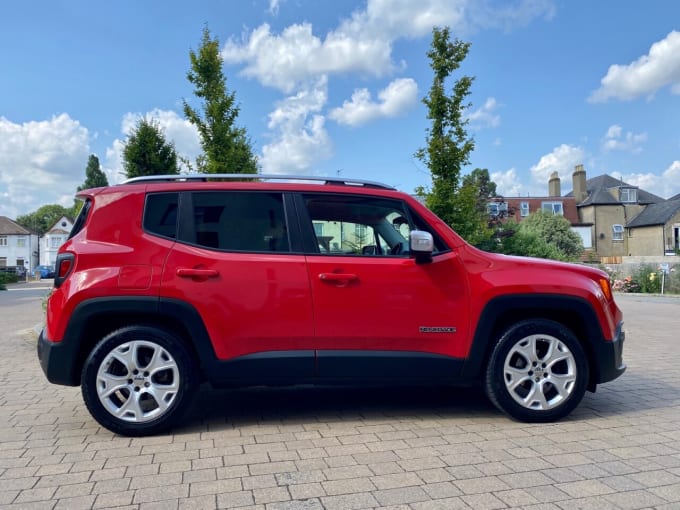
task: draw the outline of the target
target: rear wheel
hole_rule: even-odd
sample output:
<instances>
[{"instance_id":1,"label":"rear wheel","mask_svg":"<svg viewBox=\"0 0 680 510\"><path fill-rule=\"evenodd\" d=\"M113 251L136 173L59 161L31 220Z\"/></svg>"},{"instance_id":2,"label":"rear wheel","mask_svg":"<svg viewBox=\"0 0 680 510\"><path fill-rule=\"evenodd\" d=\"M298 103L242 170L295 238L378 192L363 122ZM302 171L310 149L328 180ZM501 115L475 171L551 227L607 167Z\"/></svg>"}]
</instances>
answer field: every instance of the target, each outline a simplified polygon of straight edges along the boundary
<instances>
[{"instance_id":1,"label":"rear wheel","mask_svg":"<svg viewBox=\"0 0 680 510\"><path fill-rule=\"evenodd\" d=\"M553 321L538 319L518 323L509 328L500 338L493 351L486 370L486 392L492 402L505 413L518 420L529 422L545 422L557 420L569 414L582 401L589 378L589 368L586 356L579 342L569 329Z\"/></svg>"},{"instance_id":2,"label":"rear wheel","mask_svg":"<svg viewBox=\"0 0 680 510\"><path fill-rule=\"evenodd\" d=\"M197 380L192 359L186 348L178 338L163 330L146 326L137 326L120 329L110 334L97 344L85 362L81 380L83 398L90 413L101 425L112 431L123 435L136 436L153 434L171 427L181 416L186 409L197 388Z\"/></svg>"}]
</instances>

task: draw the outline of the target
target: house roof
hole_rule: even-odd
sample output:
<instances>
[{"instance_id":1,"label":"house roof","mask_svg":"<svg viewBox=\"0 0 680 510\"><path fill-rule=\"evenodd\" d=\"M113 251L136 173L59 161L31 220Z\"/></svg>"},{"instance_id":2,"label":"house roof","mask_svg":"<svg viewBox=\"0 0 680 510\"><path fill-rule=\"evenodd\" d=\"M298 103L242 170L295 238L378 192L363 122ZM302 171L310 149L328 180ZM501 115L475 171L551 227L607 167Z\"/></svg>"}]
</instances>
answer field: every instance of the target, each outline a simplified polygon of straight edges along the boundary
<instances>
[{"instance_id":1,"label":"house roof","mask_svg":"<svg viewBox=\"0 0 680 510\"><path fill-rule=\"evenodd\" d=\"M673 196L668 199L670 201L672 201L680 199L680 193L677 193L679 194Z\"/></svg>"},{"instance_id":2,"label":"house roof","mask_svg":"<svg viewBox=\"0 0 680 510\"><path fill-rule=\"evenodd\" d=\"M31 232L14 221L4 216L0 216L0 235L27 235Z\"/></svg>"},{"instance_id":3,"label":"house roof","mask_svg":"<svg viewBox=\"0 0 680 510\"><path fill-rule=\"evenodd\" d=\"M592 205L610 205L621 204L621 202L610 193L608 189L621 187L634 188L638 190L637 194L638 204L642 205L659 203L664 201L664 199L637 187L605 174L586 180L586 189L588 196L584 201L578 204L579 206ZM573 190L564 196L570 197L573 196Z\"/></svg>"},{"instance_id":4,"label":"house roof","mask_svg":"<svg viewBox=\"0 0 680 510\"><path fill-rule=\"evenodd\" d=\"M648 205L643 211L630 221L628 222L627 227L638 227L658 225L664 225L675 215L680 211L680 198L677 199L665 201Z\"/></svg>"}]
</instances>

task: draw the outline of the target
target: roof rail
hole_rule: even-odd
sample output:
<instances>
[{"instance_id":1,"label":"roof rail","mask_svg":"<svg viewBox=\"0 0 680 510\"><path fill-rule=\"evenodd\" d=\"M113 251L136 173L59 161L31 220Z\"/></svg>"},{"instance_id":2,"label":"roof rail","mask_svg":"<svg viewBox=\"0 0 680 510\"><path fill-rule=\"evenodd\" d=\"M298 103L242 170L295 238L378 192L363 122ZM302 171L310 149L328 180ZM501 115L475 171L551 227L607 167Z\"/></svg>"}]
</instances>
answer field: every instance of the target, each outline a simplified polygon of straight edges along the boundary
<instances>
[{"instance_id":1,"label":"roof rail","mask_svg":"<svg viewBox=\"0 0 680 510\"><path fill-rule=\"evenodd\" d=\"M201 181L206 182L210 180L241 180L250 179L273 180L304 181L319 181L329 185L337 185L360 186L374 188L394 190L394 187L378 182L366 180L332 177L297 175L263 174L258 173L256 174L186 174L164 175L154 175L131 178L124 181L120 184L163 182L172 182Z\"/></svg>"}]
</instances>

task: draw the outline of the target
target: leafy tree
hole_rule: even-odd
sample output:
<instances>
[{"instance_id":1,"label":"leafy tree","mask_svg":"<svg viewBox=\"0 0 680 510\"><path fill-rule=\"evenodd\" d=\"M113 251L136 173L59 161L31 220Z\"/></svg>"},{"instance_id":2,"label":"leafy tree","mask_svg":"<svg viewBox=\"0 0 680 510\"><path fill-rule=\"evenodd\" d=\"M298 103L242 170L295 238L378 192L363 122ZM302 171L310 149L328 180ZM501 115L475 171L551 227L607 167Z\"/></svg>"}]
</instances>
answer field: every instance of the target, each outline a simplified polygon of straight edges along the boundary
<instances>
[{"instance_id":1,"label":"leafy tree","mask_svg":"<svg viewBox=\"0 0 680 510\"><path fill-rule=\"evenodd\" d=\"M17 217L16 222L25 228L41 236L45 234L62 216L73 218L72 210L57 204L43 205L35 211L31 213Z\"/></svg>"},{"instance_id":2,"label":"leafy tree","mask_svg":"<svg viewBox=\"0 0 680 510\"><path fill-rule=\"evenodd\" d=\"M88 159L87 167L85 172L86 176L85 182L76 189L79 191L92 188L107 186L109 185L107 178L103 171L101 169L99 160L97 156L93 154L91 154Z\"/></svg>"},{"instance_id":3,"label":"leafy tree","mask_svg":"<svg viewBox=\"0 0 680 510\"><path fill-rule=\"evenodd\" d=\"M577 261L583 250L582 242L580 236L571 230L569 221L562 216L552 214L540 211L531 214L519 224L512 221L506 222L499 229L495 238L486 243L482 249L512 255L526 256L566 261Z\"/></svg>"},{"instance_id":4,"label":"leafy tree","mask_svg":"<svg viewBox=\"0 0 680 510\"><path fill-rule=\"evenodd\" d=\"M234 124L240 110L235 101L235 93L227 90L225 77L222 69L223 61L219 49L219 42L217 38L211 38L209 30L205 26L201 45L197 52L190 50L191 69L187 74L187 78L194 86L194 93L201 101L201 112L191 107L187 101L183 101L184 113L187 119L198 129L204 154L199 157L196 163L199 171L207 173L257 173L257 159L253 154L250 141L244 128L238 128Z\"/></svg>"},{"instance_id":5,"label":"leafy tree","mask_svg":"<svg viewBox=\"0 0 680 510\"><path fill-rule=\"evenodd\" d=\"M418 150L414 155L429 168L432 179L432 188L428 193L421 188L415 191L425 198L426 205L465 239L473 243L481 241L480 232L487 232L482 238L489 235L485 217L476 207L478 191L474 189L471 181L461 194L460 177L462 167L469 164L469 157L474 147L474 140L468 136L466 129L468 121L464 116L465 112L471 105L467 102L473 80L472 76L462 76L455 81L450 96L445 92L446 82L452 73L458 69L467 55L470 44L456 39L451 43L449 29L450 28L434 28L431 47L427 54L434 74L433 82L428 94L423 100L428 110L428 118L432 122L426 137L427 146Z\"/></svg>"},{"instance_id":6,"label":"leafy tree","mask_svg":"<svg viewBox=\"0 0 680 510\"><path fill-rule=\"evenodd\" d=\"M178 159L174 144L167 142L164 133L156 121L140 118L131 134L127 138L123 152L124 167L127 178L151 175L179 174Z\"/></svg>"}]
</instances>

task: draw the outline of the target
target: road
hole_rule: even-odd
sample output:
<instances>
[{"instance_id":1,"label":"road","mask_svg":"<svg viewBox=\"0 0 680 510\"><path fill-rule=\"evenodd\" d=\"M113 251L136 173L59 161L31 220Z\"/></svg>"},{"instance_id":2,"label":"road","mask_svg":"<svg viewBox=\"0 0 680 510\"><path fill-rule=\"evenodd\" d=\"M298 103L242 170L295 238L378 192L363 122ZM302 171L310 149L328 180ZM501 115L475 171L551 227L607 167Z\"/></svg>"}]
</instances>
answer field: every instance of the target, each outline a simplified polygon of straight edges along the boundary
<instances>
[{"instance_id":1,"label":"road","mask_svg":"<svg viewBox=\"0 0 680 510\"><path fill-rule=\"evenodd\" d=\"M680 508L680 299L618 295L626 320L627 338L624 355L629 368L622 377L591 392L571 416L556 424L529 425L512 421L493 408L479 391L439 389L256 389L231 391L202 390L187 422L171 434L137 439L118 437L98 426L85 410L78 388L52 386L44 378L35 356L35 327L42 318L41 300L47 290L36 283L0 294L0 448L0 508L245 508L263 510L380 508L424 510L465 508L594 509Z\"/></svg>"}]
</instances>

